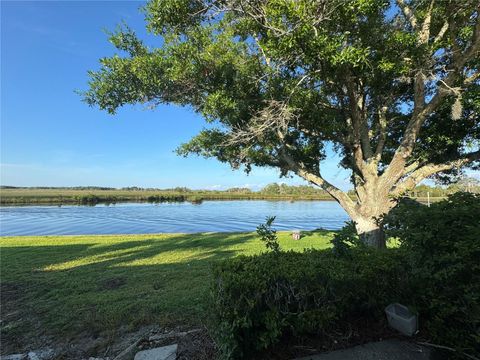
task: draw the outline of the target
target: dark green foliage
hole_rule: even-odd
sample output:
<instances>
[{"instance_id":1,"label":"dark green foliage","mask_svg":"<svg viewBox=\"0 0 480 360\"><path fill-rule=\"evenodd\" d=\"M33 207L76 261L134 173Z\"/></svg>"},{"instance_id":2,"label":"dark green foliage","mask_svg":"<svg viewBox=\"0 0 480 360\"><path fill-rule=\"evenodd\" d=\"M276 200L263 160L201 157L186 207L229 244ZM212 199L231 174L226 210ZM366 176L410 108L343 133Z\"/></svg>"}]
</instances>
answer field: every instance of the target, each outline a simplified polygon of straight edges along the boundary
<instances>
[{"instance_id":1,"label":"dark green foliage","mask_svg":"<svg viewBox=\"0 0 480 360\"><path fill-rule=\"evenodd\" d=\"M150 202L154 203L167 202L182 202L186 201L187 197L183 195L150 195L152 196L148 196L147 201Z\"/></svg>"},{"instance_id":2,"label":"dark green foliage","mask_svg":"<svg viewBox=\"0 0 480 360\"><path fill-rule=\"evenodd\" d=\"M77 203L85 205L94 205L100 202L102 199L101 200L98 196L91 194L87 194L89 195L84 195L76 196L75 199ZM115 199L111 199L109 200L113 200ZM116 201L111 201L114 202Z\"/></svg>"},{"instance_id":3,"label":"dark green foliage","mask_svg":"<svg viewBox=\"0 0 480 360\"><path fill-rule=\"evenodd\" d=\"M252 257L239 257L216 265L214 269L213 298L218 323L217 327L220 347L225 358L248 358L276 343L283 334L299 335L303 334L328 333L340 321L344 321L351 317L383 317L383 309L389 302L400 300L399 285L403 279L400 258L395 249L387 252L352 249L351 259L333 257L330 250L310 250L304 253L287 252L269 253Z\"/></svg>"},{"instance_id":4,"label":"dark green foliage","mask_svg":"<svg viewBox=\"0 0 480 360\"><path fill-rule=\"evenodd\" d=\"M265 223L258 226L257 229L257 233L261 238L261 239L265 244L266 248L272 250L275 254L281 251L276 232L277 231L271 227L276 217L272 216L273 217L267 217Z\"/></svg>"},{"instance_id":5,"label":"dark green foliage","mask_svg":"<svg viewBox=\"0 0 480 360\"><path fill-rule=\"evenodd\" d=\"M355 227L355 223L352 221L348 221L342 229L335 233L334 237L332 238L331 242L333 246L333 253L337 256L349 256L352 247L363 247L364 243L360 239L356 231Z\"/></svg>"},{"instance_id":6,"label":"dark green foliage","mask_svg":"<svg viewBox=\"0 0 480 360\"><path fill-rule=\"evenodd\" d=\"M480 223L478 217L480 213L480 195L459 193L429 207L412 201L402 203L385 221L389 235L394 236L400 241L400 248L380 251L358 246L351 222L335 236L333 250L309 250L304 253L282 252L250 257L240 257L217 264L214 269L213 295L220 348L226 358L249 358L279 341L282 335L317 334L335 336L334 327L340 323L360 318L383 318L384 307L393 301L403 303L418 312L420 320L420 335L431 342L458 350L457 354L464 353L478 356L480 352Z\"/></svg>"},{"instance_id":7,"label":"dark green foliage","mask_svg":"<svg viewBox=\"0 0 480 360\"><path fill-rule=\"evenodd\" d=\"M291 186L284 183L280 184L272 183L265 186L260 192L265 194L276 195L327 195L327 192L319 188L308 185Z\"/></svg>"},{"instance_id":8,"label":"dark green foliage","mask_svg":"<svg viewBox=\"0 0 480 360\"><path fill-rule=\"evenodd\" d=\"M431 338L432 342L456 348L460 351L480 355L480 195L465 193L458 193L450 196L447 200L432 204L430 208L423 205L402 204L391 213L386 222L389 235L399 238L405 252L412 278L412 293L416 294L415 305L421 316L421 326Z\"/></svg>"}]
</instances>

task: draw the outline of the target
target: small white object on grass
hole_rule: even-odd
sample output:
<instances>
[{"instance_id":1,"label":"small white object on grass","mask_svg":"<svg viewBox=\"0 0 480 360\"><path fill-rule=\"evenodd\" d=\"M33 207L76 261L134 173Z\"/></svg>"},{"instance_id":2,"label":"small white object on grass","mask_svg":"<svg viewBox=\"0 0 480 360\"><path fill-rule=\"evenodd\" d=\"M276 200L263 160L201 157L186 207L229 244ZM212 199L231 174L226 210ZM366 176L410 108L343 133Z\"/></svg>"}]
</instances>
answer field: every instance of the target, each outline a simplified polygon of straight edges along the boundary
<instances>
[{"instance_id":1,"label":"small white object on grass","mask_svg":"<svg viewBox=\"0 0 480 360\"><path fill-rule=\"evenodd\" d=\"M177 344L166 346L138 352L135 356L134 360L176 360Z\"/></svg>"},{"instance_id":2,"label":"small white object on grass","mask_svg":"<svg viewBox=\"0 0 480 360\"><path fill-rule=\"evenodd\" d=\"M301 232L298 230L294 231L293 230L292 237L295 240L299 240L301 237Z\"/></svg>"},{"instance_id":3,"label":"small white object on grass","mask_svg":"<svg viewBox=\"0 0 480 360\"><path fill-rule=\"evenodd\" d=\"M407 336L412 336L417 332L418 326L418 319L417 315L413 314L407 307L398 303L392 303L385 308L385 311L390 328L391 327L397 330L403 334Z\"/></svg>"}]
</instances>

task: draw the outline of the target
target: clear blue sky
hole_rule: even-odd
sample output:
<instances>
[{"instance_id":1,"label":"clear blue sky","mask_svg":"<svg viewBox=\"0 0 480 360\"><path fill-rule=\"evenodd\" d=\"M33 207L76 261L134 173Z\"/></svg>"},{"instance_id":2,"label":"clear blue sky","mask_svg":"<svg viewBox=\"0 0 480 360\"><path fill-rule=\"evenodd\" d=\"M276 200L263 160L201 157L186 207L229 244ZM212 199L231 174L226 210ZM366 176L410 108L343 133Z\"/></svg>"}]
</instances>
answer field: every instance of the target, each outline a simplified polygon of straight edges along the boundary
<instances>
[{"instance_id":1,"label":"clear blue sky","mask_svg":"<svg viewBox=\"0 0 480 360\"><path fill-rule=\"evenodd\" d=\"M173 151L179 144L188 140L202 128L203 120L187 109L163 105L152 112L139 106L121 109L116 116L112 116L84 104L74 90L86 90L87 70L98 68L98 58L112 54L114 50L102 29L112 29L123 20L151 45L159 42L146 33L142 14L137 10L143 3L136 1L31 1L1 1L1 184L21 186L64 186L91 185L120 187L127 186L160 187L186 186L192 188L226 188L234 186L249 186L256 189L271 182L280 181L297 184L303 183L299 178L279 179L278 172L272 169L255 169L248 177L241 171L232 171L229 166L210 159L177 157ZM348 173L338 168L334 154L330 151L330 157L322 166L325 177L343 189L349 188Z\"/></svg>"}]
</instances>

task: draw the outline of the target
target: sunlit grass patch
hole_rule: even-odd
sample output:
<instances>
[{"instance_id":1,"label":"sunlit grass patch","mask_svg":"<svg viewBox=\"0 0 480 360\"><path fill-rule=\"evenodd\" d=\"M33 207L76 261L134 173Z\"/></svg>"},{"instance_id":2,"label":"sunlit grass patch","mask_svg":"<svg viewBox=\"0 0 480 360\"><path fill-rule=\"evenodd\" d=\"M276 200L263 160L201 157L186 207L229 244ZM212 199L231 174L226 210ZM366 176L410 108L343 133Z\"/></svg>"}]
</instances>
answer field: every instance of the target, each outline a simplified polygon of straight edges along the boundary
<instances>
[{"instance_id":1,"label":"sunlit grass patch","mask_svg":"<svg viewBox=\"0 0 480 360\"><path fill-rule=\"evenodd\" d=\"M77 259L69 261L56 264L52 264L47 266L43 269L44 271L65 270L72 269L76 267L94 264L103 262L108 261L114 259L121 259L122 257L126 257L139 251L146 248L148 246L139 246L139 247L132 249L117 250L95 255L77 258Z\"/></svg>"}]
</instances>

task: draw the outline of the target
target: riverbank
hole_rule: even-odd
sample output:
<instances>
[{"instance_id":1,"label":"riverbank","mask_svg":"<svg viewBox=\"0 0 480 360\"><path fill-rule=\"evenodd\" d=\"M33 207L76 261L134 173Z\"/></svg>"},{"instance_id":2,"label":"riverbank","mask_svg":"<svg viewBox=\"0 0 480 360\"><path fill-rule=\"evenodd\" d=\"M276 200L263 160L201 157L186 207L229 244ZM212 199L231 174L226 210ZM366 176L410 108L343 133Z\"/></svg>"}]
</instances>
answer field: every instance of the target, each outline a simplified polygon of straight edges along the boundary
<instances>
[{"instance_id":1,"label":"riverbank","mask_svg":"<svg viewBox=\"0 0 480 360\"><path fill-rule=\"evenodd\" d=\"M0 205L8 206L13 205L55 205L68 204L87 205L104 204L126 202L147 202L151 203L170 202L186 202L198 203L203 201L216 200L261 200L284 201L306 200L317 201L335 201L332 197L326 193L319 191L313 194L270 194L262 192L244 192L193 190L186 191L154 190L129 190L111 189L107 190L95 189L70 189L54 188L46 189L24 188L4 188L0 190ZM414 199L423 203L440 201L445 197L415 197ZM351 197L354 201L354 196L350 194Z\"/></svg>"},{"instance_id":2,"label":"riverbank","mask_svg":"<svg viewBox=\"0 0 480 360\"><path fill-rule=\"evenodd\" d=\"M1 327L2 341L2 354L25 351L25 346L34 346L33 342L51 343L60 340L74 344L90 339L83 346L94 355L99 349L87 349L93 344L105 351L114 340L118 331L135 331L142 327L154 324L167 327L183 325L192 327L201 326L208 320L210 276L212 262L240 255L258 254L266 249L255 233L205 233L201 234L185 234L82 236L40 236L0 237L0 257L2 318ZM328 248L334 232L322 230L308 233L298 241L293 240L289 232L279 232L279 242L284 250L302 251L306 248ZM103 338L101 345L92 339Z\"/></svg>"},{"instance_id":3,"label":"riverbank","mask_svg":"<svg viewBox=\"0 0 480 360\"><path fill-rule=\"evenodd\" d=\"M32 205L39 204L46 205L50 204L54 205L61 204L87 204L107 203L130 202L182 202L186 201L193 202L199 202L207 200L333 200L333 198L326 193L312 194L298 194L294 195L284 194L267 194L259 192L243 192L209 191L204 190L198 191L187 191L183 192L179 191L143 190L94 190L56 189L32 189L25 188L21 189L0 189L0 204L5 205Z\"/></svg>"}]
</instances>

